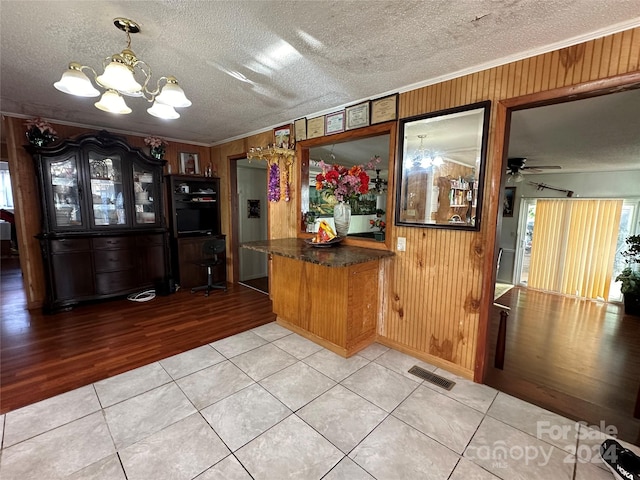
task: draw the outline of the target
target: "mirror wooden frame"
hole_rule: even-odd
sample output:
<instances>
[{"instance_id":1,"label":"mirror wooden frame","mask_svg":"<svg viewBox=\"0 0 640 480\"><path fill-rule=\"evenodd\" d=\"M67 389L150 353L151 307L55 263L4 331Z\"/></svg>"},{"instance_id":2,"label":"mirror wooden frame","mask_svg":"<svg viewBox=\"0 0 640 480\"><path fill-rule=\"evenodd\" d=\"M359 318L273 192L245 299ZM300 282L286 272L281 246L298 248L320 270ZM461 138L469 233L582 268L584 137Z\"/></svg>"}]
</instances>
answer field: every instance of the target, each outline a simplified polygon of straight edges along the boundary
<instances>
[{"instance_id":1,"label":"mirror wooden frame","mask_svg":"<svg viewBox=\"0 0 640 480\"><path fill-rule=\"evenodd\" d=\"M298 238L310 238L314 235L306 232L302 224L302 205L304 201L308 202L308 189L313 187L309 185L309 150L313 147L329 145L383 135L389 135L389 175L387 187L387 205L391 206L394 198L394 181L397 126L397 121L391 121L340 133L301 141L296 144L296 154L299 166L298 173L300 181L300 195L297 196ZM346 237L341 244L376 249L389 249L391 244L391 236L389 232L392 223L387 216L387 230L384 241L378 241L355 237ZM387 208L389 214L393 213L393 208Z\"/></svg>"},{"instance_id":2,"label":"mirror wooden frame","mask_svg":"<svg viewBox=\"0 0 640 480\"><path fill-rule=\"evenodd\" d=\"M396 172L395 225L400 226L442 228L479 231L480 227L483 191L490 120L490 100L402 119L399 124L399 136ZM424 139L432 147L431 156L425 166L423 143ZM457 151L452 148L448 151L441 147L454 145L464 137L466 145L456 145ZM410 160L408 151L421 151L420 160L416 154ZM443 155L438 161L441 165L432 162L439 154ZM475 164L469 164L469 156L475 160ZM415 148L419 138L420 148ZM417 130L424 134L416 135ZM456 160L456 156L464 161ZM442 176L436 177L439 172Z\"/></svg>"}]
</instances>

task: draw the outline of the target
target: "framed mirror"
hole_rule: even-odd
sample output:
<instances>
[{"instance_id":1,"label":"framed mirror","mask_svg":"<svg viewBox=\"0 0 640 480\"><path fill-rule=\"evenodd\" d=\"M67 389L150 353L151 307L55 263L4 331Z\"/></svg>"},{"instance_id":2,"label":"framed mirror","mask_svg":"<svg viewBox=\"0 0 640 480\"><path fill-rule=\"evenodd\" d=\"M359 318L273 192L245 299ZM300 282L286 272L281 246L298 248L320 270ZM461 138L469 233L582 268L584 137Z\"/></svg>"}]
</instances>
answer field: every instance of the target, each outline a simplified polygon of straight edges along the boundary
<instances>
[{"instance_id":1,"label":"framed mirror","mask_svg":"<svg viewBox=\"0 0 640 480\"><path fill-rule=\"evenodd\" d=\"M350 199L351 217L346 243L351 245L387 248L386 222L392 215L386 210L392 206L393 189L388 188L391 183L394 170L394 153L396 149L396 122L388 122L384 124L366 127L337 134L302 141L298 143L301 170L300 175L301 182L300 209L302 220L300 228L301 235L315 233L320 221L324 220L333 226L334 218L334 206L338 203L336 197L328 190L316 189L316 177L322 170L321 162L327 165L340 165L348 169L357 165L367 165L375 156L380 158L372 169L365 171L369 177L369 191L355 199Z\"/></svg>"},{"instance_id":2,"label":"framed mirror","mask_svg":"<svg viewBox=\"0 0 640 480\"><path fill-rule=\"evenodd\" d=\"M479 230L480 226L483 188L490 116L490 102L486 101L400 120L399 137L402 141L399 146L397 171L395 224L405 226L450 228L472 230Z\"/></svg>"}]
</instances>

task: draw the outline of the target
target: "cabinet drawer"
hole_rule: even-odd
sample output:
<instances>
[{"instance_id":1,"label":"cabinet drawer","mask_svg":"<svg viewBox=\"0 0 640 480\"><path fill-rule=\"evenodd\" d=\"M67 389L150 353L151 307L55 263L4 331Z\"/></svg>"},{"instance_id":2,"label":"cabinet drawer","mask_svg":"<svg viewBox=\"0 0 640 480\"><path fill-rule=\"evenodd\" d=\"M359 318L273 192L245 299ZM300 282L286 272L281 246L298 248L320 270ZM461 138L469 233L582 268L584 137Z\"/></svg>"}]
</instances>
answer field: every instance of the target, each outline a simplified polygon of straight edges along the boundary
<instances>
[{"instance_id":1,"label":"cabinet drawer","mask_svg":"<svg viewBox=\"0 0 640 480\"><path fill-rule=\"evenodd\" d=\"M92 239L94 249L112 249L127 248L131 245L131 241L130 237L101 237Z\"/></svg>"},{"instance_id":2,"label":"cabinet drawer","mask_svg":"<svg viewBox=\"0 0 640 480\"><path fill-rule=\"evenodd\" d=\"M100 273L96 274L96 291L98 295L104 295L115 294L122 292L130 291L137 286L135 276L133 271L117 271L119 272Z\"/></svg>"},{"instance_id":3,"label":"cabinet drawer","mask_svg":"<svg viewBox=\"0 0 640 480\"><path fill-rule=\"evenodd\" d=\"M94 251L94 262L96 273L105 272L109 272L125 270L130 270L134 268L134 262L135 258L132 250L124 249L119 250L98 250Z\"/></svg>"},{"instance_id":4,"label":"cabinet drawer","mask_svg":"<svg viewBox=\"0 0 640 480\"><path fill-rule=\"evenodd\" d=\"M144 247L151 245L164 245L164 234L146 234L144 235L140 235L136 237L136 242L139 247L141 246Z\"/></svg>"},{"instance_id":5,"label":"cabinet drawer","mask_svg":"<svg viewBox=\"0 0 640 480\"><path fill-rule=\"evenodd\" d=\"M91 246L90 239L57 239L55 240L51 240L51 252L55 254L72 252L77 251L89 251Z\"/></svg>"}]
</instances>

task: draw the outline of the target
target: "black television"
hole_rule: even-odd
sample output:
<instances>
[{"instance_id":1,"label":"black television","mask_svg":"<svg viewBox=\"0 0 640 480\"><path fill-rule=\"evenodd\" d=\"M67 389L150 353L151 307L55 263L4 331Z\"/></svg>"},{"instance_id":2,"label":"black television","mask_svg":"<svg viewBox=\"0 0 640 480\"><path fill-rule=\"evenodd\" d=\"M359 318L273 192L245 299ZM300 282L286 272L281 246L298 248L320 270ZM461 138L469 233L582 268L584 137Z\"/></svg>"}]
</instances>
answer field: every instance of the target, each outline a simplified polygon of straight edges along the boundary
<instances>
[{"instance_id":1,"label":"black television","mask_svg":"<svg viewBox=\"0 0 640 480\"><path fill-rule=\"evenodd\" d=\"M176 219L177 235L208 234L217 233L218 223L214 209L192 208L176 209Z\"/></svg>"}]
</instances>

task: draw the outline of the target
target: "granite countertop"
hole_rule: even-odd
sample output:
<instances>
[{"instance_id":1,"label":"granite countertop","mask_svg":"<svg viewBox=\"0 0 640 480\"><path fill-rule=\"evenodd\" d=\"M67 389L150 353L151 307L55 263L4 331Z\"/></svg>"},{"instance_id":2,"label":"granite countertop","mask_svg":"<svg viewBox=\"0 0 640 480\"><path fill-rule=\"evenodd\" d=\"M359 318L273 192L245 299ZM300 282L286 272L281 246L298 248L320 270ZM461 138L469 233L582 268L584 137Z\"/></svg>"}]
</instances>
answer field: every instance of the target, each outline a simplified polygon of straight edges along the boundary
<instances>
[{"instance_id":1,"label":"granite countertop","mask_svg":"<svg viewBox=\"0 0 640 480\"><path fill-rule=\"evenodd\" d=\"M308 245L303 239L297 238L280 239L248 242L242 244L241 247L257 251L264 252L329 267L344 267L356 264L368 262L395 255L393 251L370 249L339 244L329 247L316 247Z\"/></svg>"}]
</instances>

